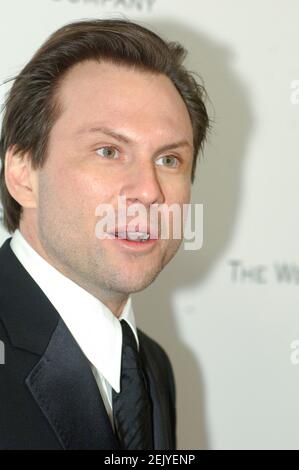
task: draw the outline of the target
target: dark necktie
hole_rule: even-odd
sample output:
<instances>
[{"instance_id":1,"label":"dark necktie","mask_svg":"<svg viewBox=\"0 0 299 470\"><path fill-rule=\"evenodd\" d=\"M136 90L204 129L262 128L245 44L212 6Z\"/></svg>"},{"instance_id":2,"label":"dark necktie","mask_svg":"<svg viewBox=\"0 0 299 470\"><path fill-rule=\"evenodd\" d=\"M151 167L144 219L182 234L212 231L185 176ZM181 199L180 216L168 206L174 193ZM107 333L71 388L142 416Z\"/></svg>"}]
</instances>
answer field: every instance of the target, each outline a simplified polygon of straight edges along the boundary
<instances>
[{"instance_id":1,"label":"dark necktie","mask_svg":"<svg viewBox=\"0 0 299 470\"><path fill-rule=\"evenodd\" d=\"M122 354L120 393L116 393L112 388L112 402L115 427L119 438L122 449L139 450L153 450L152 427L152 418L151 401L147 389L147 382L142 367L141 360L138 353L137 344L133 331L126 321L121 320L122 333L123 337Z\"/></svg>"}]
</instances>

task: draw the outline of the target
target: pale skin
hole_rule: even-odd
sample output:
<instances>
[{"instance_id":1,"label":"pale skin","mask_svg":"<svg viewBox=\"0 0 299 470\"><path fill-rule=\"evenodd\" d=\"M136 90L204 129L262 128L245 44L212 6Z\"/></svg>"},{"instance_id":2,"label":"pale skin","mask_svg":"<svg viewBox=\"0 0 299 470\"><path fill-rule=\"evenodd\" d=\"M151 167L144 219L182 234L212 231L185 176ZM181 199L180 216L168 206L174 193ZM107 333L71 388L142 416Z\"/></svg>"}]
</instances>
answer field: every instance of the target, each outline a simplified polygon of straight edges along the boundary
<instances>
[{"instance_id":1,"label":"pale skin","mask_svg":"<svg viewBox=\"0 0 299 470\"><path fill-rule=\"evenodd\" d=\"M192 160L193 156L193 134L191 122L185 103L172 83L166 76L142 71L106 62L85 61L74 66L62 80L59 91L59 100L63 110L50 132L48 158L42 168L33 169L28 155L13 155L13 148L6 153L5 172L6 184L11 195L23 208L20 224L20 231L33 248L47 261L58 270L104 303L118 318L130 293L139 291L151 284L177 251L182 241L178 239L159 239L151 251L145 252L135 252L121 249L117 240L99 240L95 235L96 216L95 209L100 203L110 203L116 210L117 196L126 196L127 204L141 203L149 210L152 204L185 204L190 202ZM116 157L112 159L106 159L107 148ZM110 129L124 137L108 135ZM85 129L99 128L103 130L90 132ZM167 150L160 150L167 145Z\"/></svg>"}]
</instances>

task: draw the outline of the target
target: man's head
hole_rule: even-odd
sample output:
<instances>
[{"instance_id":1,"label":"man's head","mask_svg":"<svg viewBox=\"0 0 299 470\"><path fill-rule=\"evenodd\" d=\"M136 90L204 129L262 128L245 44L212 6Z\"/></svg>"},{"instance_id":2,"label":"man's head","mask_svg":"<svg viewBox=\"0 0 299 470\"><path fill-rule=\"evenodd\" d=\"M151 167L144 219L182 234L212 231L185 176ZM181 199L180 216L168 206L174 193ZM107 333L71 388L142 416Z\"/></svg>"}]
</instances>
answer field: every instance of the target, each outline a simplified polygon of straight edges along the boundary
<instances>
[{"instance_id":1,"label":"man's head","mask_svg":"<svg viewBox=\"0 0 299 470\"><path fill-rule=\"evenodd\" d=\"M40 254L68 276L93 293L99 290L123 294L137 291L148 286L179 249L180 240L159 240L151 250L138 252L121 249L117 240L100 240L95 237L95 207L104 202L116 207L117 196L125 196L128 204L135 203L143 204L148 212L153 204L188 203L196 166L197 155L205 139L209 121L203 100L204 90L184 68L182 62L186 52L178 43L165 43L159 36L137 24L121 20L94 20L70 24L55 32L37 52L16 78L6 101L0 144L2 167L0 181L5 226L11 232L20 227Z\"/></svg>"}]
</instances>

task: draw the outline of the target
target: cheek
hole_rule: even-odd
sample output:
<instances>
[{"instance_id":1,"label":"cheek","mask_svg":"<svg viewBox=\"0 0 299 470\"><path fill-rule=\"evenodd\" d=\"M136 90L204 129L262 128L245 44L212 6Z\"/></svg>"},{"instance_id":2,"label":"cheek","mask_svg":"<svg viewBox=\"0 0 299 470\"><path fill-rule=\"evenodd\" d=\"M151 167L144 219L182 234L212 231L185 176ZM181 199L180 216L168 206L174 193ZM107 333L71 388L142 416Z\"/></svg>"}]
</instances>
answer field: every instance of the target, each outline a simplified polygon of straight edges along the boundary
<instances>
[{"instance_id":1,"label":"cheek","mask_svg":"<svg viewBox=\"0 0 299 470\"><path fill-rule=\"evenodd\" d=\"M191 190L191 183L188 178L188 180L184 178L183 180L178 183L180 184L174 184L168 187L167 194L166 199L167 197L167 203L170 204L185 204L190 202Z\"/></svg>"},{"instance_id":2,"label":"cheek","mask_svg":"<svg viewBox=\"0 0 299 470\"><path fill-rule=\"evenodd\" d=\"M51 175L49 175L49 179L51 186L59 197L63 205L73 204L77 206L83 206L94 213L96 206L101 202L106 202L111 196L113 185L107 182L105 175L98 175L91 171L85 171L82 167L77 169L71 168L61 168Z\"/></svg>"},{"instance_id":3,"label":"cheek","mask_svg":"<svg viewBox=\"0 0 299 470\"><path fill-rule=\"evenodd\" d=\"M171 229L172 237L175 233L180 236L180 240L182 239L184 219L188 211L188 205L190 202L191 192L191 188L190 183L186 181L179 185L172 187L169 193L167 199L166 204L170 206L174 205L177 209L179 205L178 211L175 210L174 212L170 211L169 220L168 218ZM174 246L180 244L180 241L172 239L170 243Z\"/></svg>"},{"instance_id":4,"label":"cheek","mask_svg":"<svg viewBox=\"0 0 299 470\"><path fill-rule=\"evenodd\" d=\"M80 184L80 180L65 169L58 168L53 171L48 167L41 175L39 187L40 188L39 195L40 204L39 206L40 216L44 222L42 223L59 225L64 224L70 224L75 218L82 217L87 208L86 204L87 198L85 194L86 190L83 184Z\"/></svg>"}]
</instances>

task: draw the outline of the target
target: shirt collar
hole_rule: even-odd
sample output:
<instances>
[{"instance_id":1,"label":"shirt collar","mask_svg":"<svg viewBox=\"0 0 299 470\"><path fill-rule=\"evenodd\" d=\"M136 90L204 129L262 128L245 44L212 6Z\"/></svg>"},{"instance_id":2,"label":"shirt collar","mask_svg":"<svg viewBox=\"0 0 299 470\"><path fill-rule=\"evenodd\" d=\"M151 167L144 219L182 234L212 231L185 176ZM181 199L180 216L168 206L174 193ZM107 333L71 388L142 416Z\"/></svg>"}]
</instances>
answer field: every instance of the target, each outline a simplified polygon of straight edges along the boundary
<instances>
[{"instance_id":1,"label":"shirt collar","mask_svg":"<svg viewBox=\"0 0 299 470\"><path fill-rule=\"evenodd\" d=\"M106 305L70 279L64 275L50 264L33 249L18 229L14 232L11 242L11 247L13 252L30 275L39 286L60 315L85 355L93 365L106 379L116 392L120 391L121 356L122 344L122 334L120 320L125 319L132 329L139 347L137 331L131 296L129 296L121 314L119 320Z\"/></svg>"}]
</instances>

